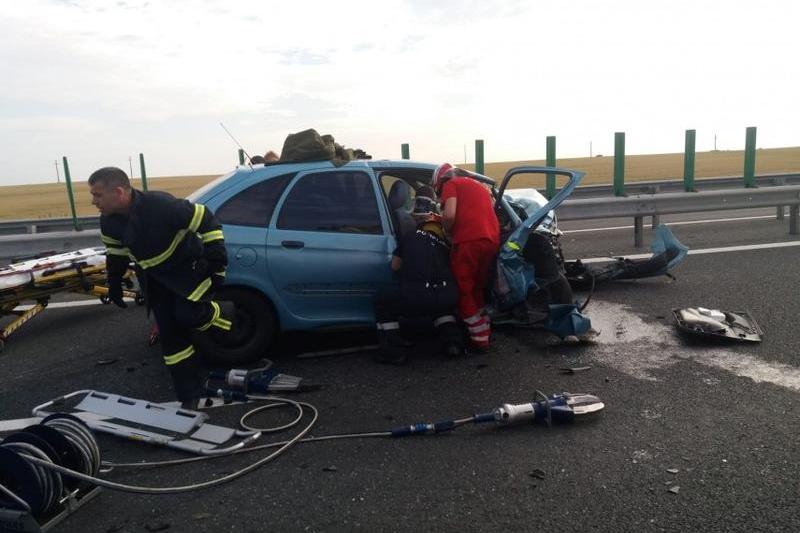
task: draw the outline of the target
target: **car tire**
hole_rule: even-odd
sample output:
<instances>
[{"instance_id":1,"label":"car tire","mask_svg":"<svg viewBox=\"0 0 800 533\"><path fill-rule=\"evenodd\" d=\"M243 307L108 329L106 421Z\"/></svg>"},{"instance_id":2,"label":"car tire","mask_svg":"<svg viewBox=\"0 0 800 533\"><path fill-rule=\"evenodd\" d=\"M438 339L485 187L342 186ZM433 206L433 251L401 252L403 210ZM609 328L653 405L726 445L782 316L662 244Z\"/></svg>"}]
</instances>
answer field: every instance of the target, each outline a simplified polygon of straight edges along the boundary
<instances>
[{"instance_id":1,"label":"car tire","mask_svg":"<svg viewBox=\"0 0 800 533\"><path fill-rule=\"evenodd\" d=\"M229 368L238 367L265 357L266 352L276 339L278 332L276 316L271 303L264 297L255 291L237 287L227 287L218 291L213 299L221 305L222 317L232 321L231 331L227 332L214 327L204 332L193 332L195 346L208 363Z\"/></svg>"}]
</instances>

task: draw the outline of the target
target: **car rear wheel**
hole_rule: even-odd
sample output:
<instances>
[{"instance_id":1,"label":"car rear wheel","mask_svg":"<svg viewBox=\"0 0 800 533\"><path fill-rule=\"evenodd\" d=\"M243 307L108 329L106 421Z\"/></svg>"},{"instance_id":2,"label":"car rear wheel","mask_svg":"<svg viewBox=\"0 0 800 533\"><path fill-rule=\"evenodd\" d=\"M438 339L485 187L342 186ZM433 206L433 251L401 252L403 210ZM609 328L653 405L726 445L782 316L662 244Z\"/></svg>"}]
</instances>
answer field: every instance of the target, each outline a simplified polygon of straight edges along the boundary
<instances>
[{"instance_id":1,"label":"car rear wheel","mask_svg":"<svg viewBox=\"0 0 800 533\"><path fill-rule=\"evenodd\" d=\"M194 332L194 344L209 363L230 368L256 361L264 357L269 347L273 344L278 332L276 317L271 303L257 292L242 288L233 287L221 289L213 299L220 304L222 317L232 321L231 331L226 331L213 327L204 332Z\"/></svg>"}]
</instances>

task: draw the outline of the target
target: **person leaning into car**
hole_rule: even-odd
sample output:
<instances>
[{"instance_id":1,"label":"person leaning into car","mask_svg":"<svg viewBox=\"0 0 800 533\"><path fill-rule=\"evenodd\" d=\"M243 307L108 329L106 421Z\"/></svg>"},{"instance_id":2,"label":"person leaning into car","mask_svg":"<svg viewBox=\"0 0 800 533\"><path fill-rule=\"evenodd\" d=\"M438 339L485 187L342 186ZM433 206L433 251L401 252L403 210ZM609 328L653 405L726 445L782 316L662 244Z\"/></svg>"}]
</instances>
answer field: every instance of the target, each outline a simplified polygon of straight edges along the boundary
<instances>
[{"instance_id":1,"label":"person leaning into car","mask_svg":"<svg viewBox=\"0 0 800 533\"><path fill-rule=\"evenodd\" d=\"M375 304L376 323L380 350L374 358L379 362L391 364L403 364L407 358L404 349L407 343L401 336L399 318L425 318L431 320L436 330L440 349L445 355L454 356L464 353L462 334L454 314L458 298L457 287L450 268L450 247L441 224L441 216L431 188L424 185L417 190L412 216L417 226L416 230L408 231L399 238L397 248L393 254L391 267L400 281L399 286L379 292Z\"/></svg>"},{"instance_id":2,"label":"person leaning into car","mask_svg":"<svg viewBox=\"0 0 800 533\"><path fill-rule=\"evenodd\" d=\"M202 205L178 199L165 192L143 192L132 188L128 176L120 168L106 167L94 172L88 179L93 203L100 212L101 238L107 249L108 294L110 301L121 307L127 306L122 297L122 280L131 259L135 264L149 310L153 311L159 331L164 362L170 372L177 398L188 408L196 408L197 401L205 391L205 377L197 360L191 338L191 329L203 331L213 328L229 331L232 323L221 317L220 306L210 298L224 280L227 261L223 232L213 213Z\"/></svg>"},{"instance_id":3,"label":"person leaning into car","mask_svg":"<svg viewBox=\"0 0 800 533\"><path fill-rule=\"evenodd\" d=\"M485 313L485 294L494 260L498 252L500 239L499 223L494 211L489 191L479 182L469 177L457 176L456 168L446 162L434 171L434 187L441 200L444 226L452 242L451 265L458 287L458 305L459 317L468 327L471 351L482 352L488 350L490 335L490 322Z\"/></svg>"}]
</instances>

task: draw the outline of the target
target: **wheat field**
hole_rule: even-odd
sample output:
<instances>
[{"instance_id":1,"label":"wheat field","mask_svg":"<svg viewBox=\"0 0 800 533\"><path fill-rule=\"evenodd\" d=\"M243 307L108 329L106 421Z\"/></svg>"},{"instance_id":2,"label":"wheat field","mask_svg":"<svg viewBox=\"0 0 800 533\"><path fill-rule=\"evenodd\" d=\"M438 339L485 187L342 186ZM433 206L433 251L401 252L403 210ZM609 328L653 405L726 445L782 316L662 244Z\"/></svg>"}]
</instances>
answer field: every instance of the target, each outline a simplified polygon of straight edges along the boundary
<instances>
[{"instance_id":1,"label":"wheat field","mask_svg":"<svg viewBox=\"0 0 800 533\"><path fill-rule=\"evenodd\" d=\"M66 187L63 183L9 186L0 187L0 219L26 219L64 217L70 216ZM625 181L683 179L683 153L669 154L628 155L625 161ZM743 175L744 151L697 152L695 162L695 178ZM764 174L788 172L800 172L800 147L758 149L756 157L756 174ZM613 179L613 156L600 156L591 158L557 159L557 166L583 171L586 175L582 184L610 184ZM183 197L219 176L209 175L161 177L148 178L148 185L151 190L165 190L178 197ZM96 209L92 206L87 183L83 181L74 181L75 205L79 216L97 214ZM545 165L543 160L502 162L485 163L486 174L499 180L509 168L522 165ZM543 186L543 179L536 183L515 181L514 186ZM133 186L141 188L141 180L133 180ZM463 165L469 169L474 169L474 165Z\"/></svg>"}]
</instances>

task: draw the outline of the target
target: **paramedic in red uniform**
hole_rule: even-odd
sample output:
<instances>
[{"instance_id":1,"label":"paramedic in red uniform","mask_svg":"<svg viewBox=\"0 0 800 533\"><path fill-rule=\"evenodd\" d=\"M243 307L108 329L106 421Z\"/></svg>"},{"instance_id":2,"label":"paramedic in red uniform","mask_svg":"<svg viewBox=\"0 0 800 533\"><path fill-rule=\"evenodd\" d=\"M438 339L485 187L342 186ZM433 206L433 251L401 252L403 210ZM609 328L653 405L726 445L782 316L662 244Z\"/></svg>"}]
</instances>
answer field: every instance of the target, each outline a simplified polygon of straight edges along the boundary
<instances>
[{"instance_id":1,"label":"paramedic in red uniform","mask_svg":"<svg viewBox=\"0 0 800 533\"><path fill-rule=\"evenodd\" d=\"M451 266L458 288L459 295L458 306L459 317L467 324L471 350L482 352L489 348L490 322L484 313L485 295L492 266L498 252L500 239L499 224L493 208L493 203L489 190L473 178L458 176L453 166L446 162L434 171L434 186L443 206L443 222L452 242Z\"/></svg>"}]
</instances>

